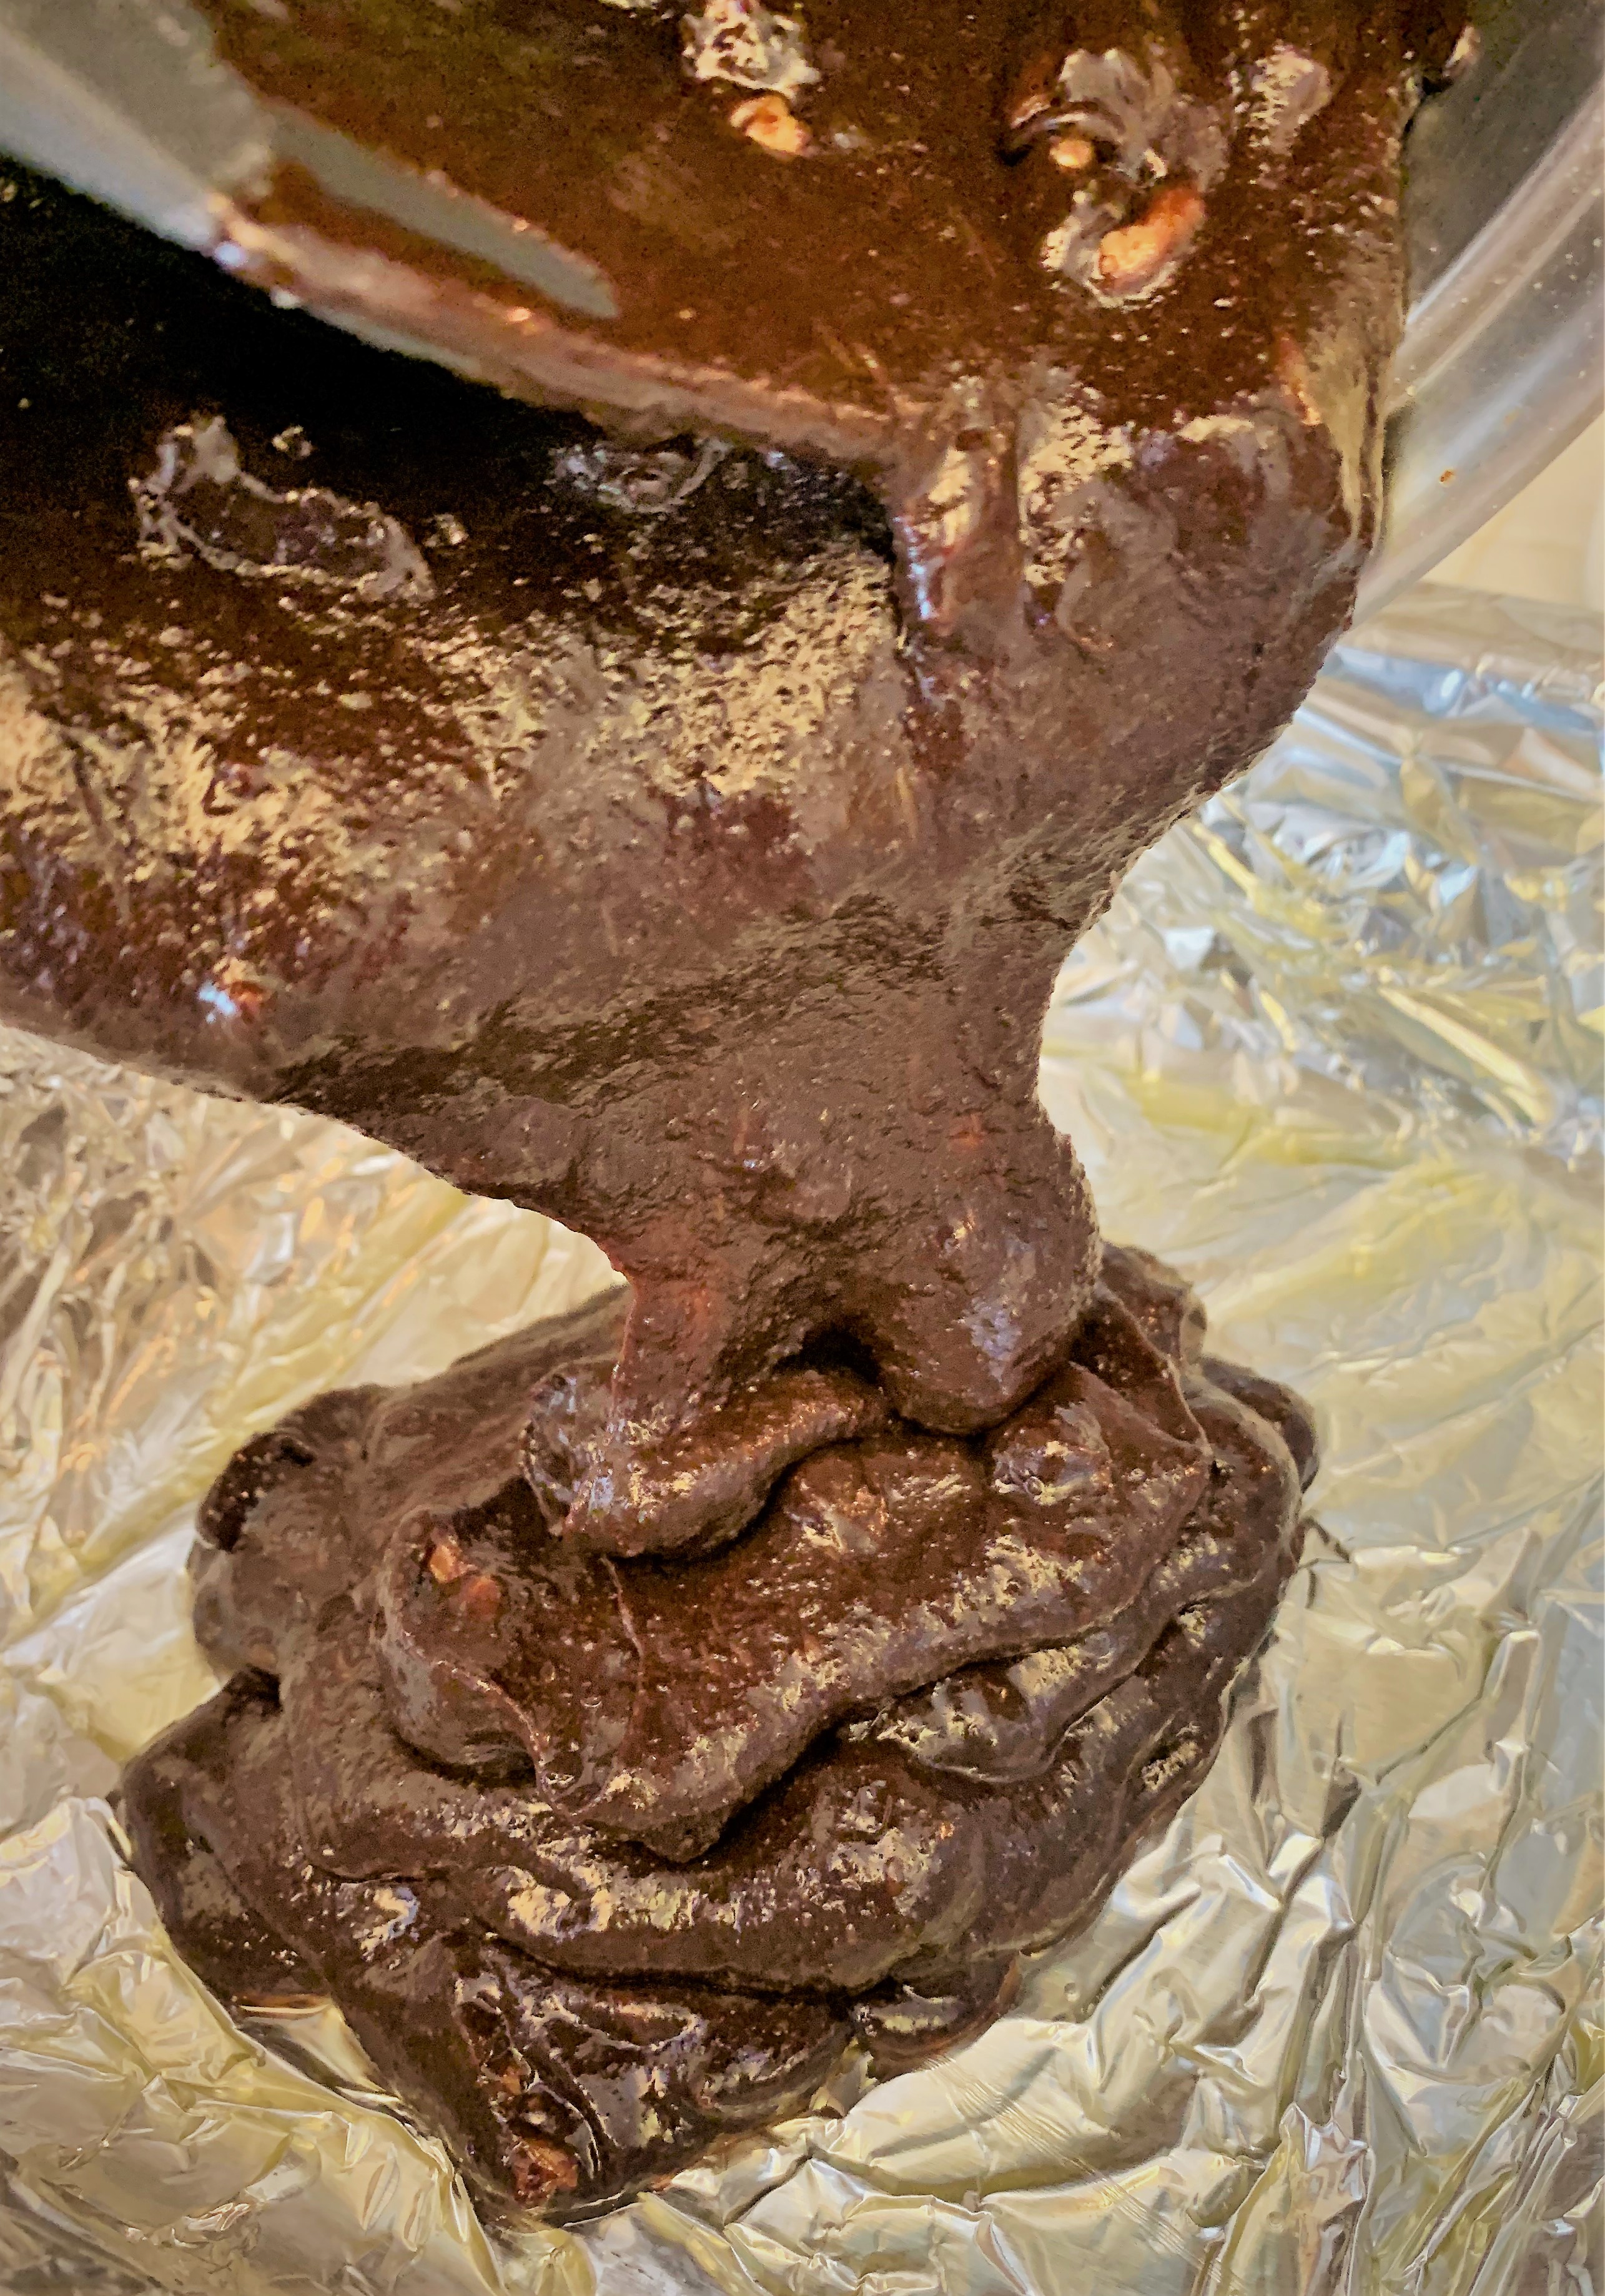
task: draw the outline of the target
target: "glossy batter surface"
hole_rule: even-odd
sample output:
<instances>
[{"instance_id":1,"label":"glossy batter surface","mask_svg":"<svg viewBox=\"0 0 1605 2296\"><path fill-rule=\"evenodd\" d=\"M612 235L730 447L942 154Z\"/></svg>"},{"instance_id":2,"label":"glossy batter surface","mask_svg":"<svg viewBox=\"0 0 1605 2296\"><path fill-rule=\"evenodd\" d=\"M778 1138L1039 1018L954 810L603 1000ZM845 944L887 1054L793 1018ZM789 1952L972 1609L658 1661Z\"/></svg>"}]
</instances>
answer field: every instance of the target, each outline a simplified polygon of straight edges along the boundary
<instances>
[{"instance_id":1,"label":"glossy batter surface","mask_svg":"<svg viewBox=\"0 0 1605 2296\"><path fill-rule=\"evenodd\" d=\"M1314 1464L1309 1423L1288 1393L1203 1357L1197 1305L1157 1264L1111 1248L1091 1310L1064 1360L1017 1414L968 1440L934 1437L885 1414L877 1433L825 1444L782 1475L752 1525L707 1554L629 1560L588 1550L543 1514L526 1472L528 1400L565 1371L599 1371L621 1327L620 1300L518 1336L415 1390L327 1395L236 1458L205 1506L196 1563L196 1631L229 1686L131 1765L122 1788L136 1856L183 1951L236 2002L332 1990L385 2073L452 2142L493 2200L585 2209L673 2169L712 2136L803 2103L854 2033L888 2070L971 2031L1006 1995L1015 1956L1086 1917L1141 1833L1189 1792L1215 1750L1230 1678L1263 1633L1297 1552L1300 1472Z\"/></svg>"},{"instance_id":2,"label":"glossy batter surface","mask_svg":"<svg viewBox=\"0 0 1605 2296\"><path fill-rule=\"evenodd\" d=\"M338 1115L465 1186L540 1209L597 1238L630 1289L406 1392L330 1395L235 1457L203 1511L196 1623L229 1686L132 1766L125 1792L139 1862L195 1966L232 1998L332 1990L382 2067L503 2202L592 2207L805 2098L853 2033L890 2068L992 2014L1017 1955L1086 1917L1140 1833L1196 1783L1293 1559L1310 1429L1280 1389L1202 1357L1197 1306L1141 1256L1103 1250L1081 1170L1035 1099L1040 1024L1057 966L1137 853L1286 721L1346 616L1375 521L1382 371L1399 322L1399 146L1414 94L1449 42L1427 0L1091 0L1082 7L618 7L605 0L206 0L221 53L274 124L274 164L216 209L218 265L374 331L400 327L539 406L517 405L352 341L37 182L0 204L8 309L0 337L0 1007L9 1018L196 1083Z\"/></svg>"},{"instance_id":3,"label":"glossy batter surface","mask_svg":"<svg viewBox=\"0 0 1605 2296\"><path fill-rule=\"evenodd\" d=\"M848 5L808 16L810 149L787 160L730 124L753 75L735 29L723 79L672 10L294 0L270 10L215 0L220 48L312 153L368 154L367 187L269 227L284 183L218 218L221 258L333 308L318 281L336 260L365 324L457 313L456 356L633 427L633 446L351 345L62 196L28 187L0 211L10 313L0 412L10 542L1 559L0 1006L19 1021L209 1085L338 1114L465 1185L534 1205L597 1238L634 1287L630 1322L576 1501L617 1539L647 1541L675 1472L659 1447L827 1334L850 1334L902 1415L951 1434L993 1423L1034 1389L1091 1292L1098 1240L1082 1174L1035 1102L1039 1027L1057 965L1139 849L1258 751L1295 706L1346 612L1374 523L1380 372L1398 324L1398 152L1412 88L1442 45L1437 8L1401 0L1029 13L921 3L888 47L880 12ZM605 279L613 315L452 268L444 241L394 235L398 183L578 259ZM535 361L504 370L486 347L506 324ZM585 388L565 393L549 358L583 357Z\"/></svg>"}]
</instances>

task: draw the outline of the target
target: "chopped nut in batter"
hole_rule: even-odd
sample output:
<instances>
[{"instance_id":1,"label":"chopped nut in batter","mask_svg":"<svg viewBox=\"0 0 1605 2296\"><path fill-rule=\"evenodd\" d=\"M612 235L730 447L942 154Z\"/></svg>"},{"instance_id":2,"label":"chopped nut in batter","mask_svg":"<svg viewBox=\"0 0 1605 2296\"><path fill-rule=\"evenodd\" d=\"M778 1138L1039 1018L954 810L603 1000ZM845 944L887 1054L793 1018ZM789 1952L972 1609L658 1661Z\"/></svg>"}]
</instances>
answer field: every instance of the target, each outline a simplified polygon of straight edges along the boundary
<instances>
[{"instance_id":1,"label":"chopped nut in batter","mask_svg":"<svg viewBox=\"0 0 1605 2296\"><path fill-rule=\"evenodd\" d=\"M1100 244L1097 264L1098 282L1107 291L1117 295L1135 295L1157 283L1164 273L1180 258L1196 234L1206 210L1203 198L1192 184L1181 184L1160 189L1137 220L1106 234Z\"/></svg>"},{"instance_id":2,"label":"chopped nut in batter","mask_svg":"<svg viewBox=\"0 0 1605 2296\"><path fill-rule=\"evenodd\" d=\"M775 156L790 160L802 155L809 148L812 138L806 124L793 113L784 95L773 93L737 102L728 116L731 126Z\"/></svg>"}]
</instances>

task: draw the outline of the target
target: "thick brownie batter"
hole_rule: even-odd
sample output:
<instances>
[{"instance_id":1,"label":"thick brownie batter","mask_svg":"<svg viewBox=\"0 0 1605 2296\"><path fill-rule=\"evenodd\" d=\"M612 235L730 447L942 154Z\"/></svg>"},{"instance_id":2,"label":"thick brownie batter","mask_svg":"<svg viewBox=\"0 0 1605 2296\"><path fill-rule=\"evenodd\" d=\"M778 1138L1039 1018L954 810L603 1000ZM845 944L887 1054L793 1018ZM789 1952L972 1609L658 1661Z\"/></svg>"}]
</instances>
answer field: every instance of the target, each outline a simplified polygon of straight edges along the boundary
<instances>
[{"instance_id":1,"label":"thick brownie batter","mask_svg":"<svg viewBox=\"0 0 1605 2296\"><path fill-rule=\"evenodd\" d=\"M236 1456L202 1510L196 1631L229 1686L131 1765L122 1788L136 1855L178 1944L207 1980L236 2002L332 1990L385 2073L451 2140L490 2197L583 2209L676 2166L716 2135L802 2104L855 2033L879 2070L896 2070L974 2029L1006 1993L1017 1954L1058 1936L1099 1901L1139 1834L1190 1792L1216 1747L1229 1681L1264 1630L1298 1548L1299 1459L1313 1464L1309 1426L1292 1396L1201 1357L1202 1316L1157 1264L1110 1247L1092 1306L1061 1365L1022 1408L988 1433L955 1440L887 1418L875 1435L826 1446L784 1478L748 1530L708 1556L624 1559L588 1551L544 1514L526 1474L523 1412L559 1365L602 1360L622 1328L620 1297L502 1343L415 1390L325 1395Z\"/></svg>"},{"instance_id":2,"label":"thick brownie batter","mask_svg":"<svg viewBox=\"0 0 1605 2296\"><path fill-rule=\"evenodd\" d=\"M1143 845L1255 755L1297 702L1346 612L1374 525L1381 371L1397 326L1399 144L1415 87L1449 46L1429 0L1091 0L1080 8L907 7L841 0L794 19L737 0L697 11L524 0L207 0L221 51L264 107L272 161L217 202L219 264L370 329L403 326L541 411L358 344L33 180L0 206L8 301L0 338L0 1012L200 1085L339 1115L465 1186L539 1208L597 1237L630 1291L402 1396L329 1396L235 1459L206 1508L197 1621L231 1685L131 1770L136 1851L186 1951L229 1994L333 1988L397 2085L444 2114L473 2174L504 2197L588 2205L806 2095L851 2029L891 2064L989 2014L1016 1954L1085 1915L1140 1832L1196 1780L1289 1563L1308 1429L1280 1390L1198 1358L1198 1316L1162 1274L1101 1248L1082 1176L1035 1099L1040 1022L1058 964Z\"/></svg>"}]
</instances>

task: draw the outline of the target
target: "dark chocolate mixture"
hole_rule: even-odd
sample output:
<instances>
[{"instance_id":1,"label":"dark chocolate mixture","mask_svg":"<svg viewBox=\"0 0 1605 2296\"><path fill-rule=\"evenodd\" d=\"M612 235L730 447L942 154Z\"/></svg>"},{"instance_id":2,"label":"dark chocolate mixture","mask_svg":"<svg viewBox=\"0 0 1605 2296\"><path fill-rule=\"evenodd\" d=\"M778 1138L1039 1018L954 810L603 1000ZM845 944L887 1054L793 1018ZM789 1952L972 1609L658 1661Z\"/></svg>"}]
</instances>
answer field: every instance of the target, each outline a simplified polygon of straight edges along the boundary
<instances>
[{"instance_id":1,"label":"dark chocolate mixture","mask_svg":"<svg viewBox=\"0 0 1605 2296\"><path fill-rule=\"evenodd\" d=\"M786 1478L752 1529L697 1562L588 1552L545 1512L524 1471L528 1398L557 1372L605 1369L620 1340L618 1298L486 1350L416 1390L328 1394L236 1456L202 1512L196 1630L229 1686L132 1764L122 1788L136 1859L183 1950L210 1983L244 2006L332 1990L383 2072L439 2127L490 2200L583 2210L671 2170L716 2136L802 2106L852 2038L888 2073L967 2036L1007 1998L1017 1954L1058 1937L1097 1905L1139 1837L1193 1789L1216 1749L1230 1680L1263 1634L1298 1551L1299 1466L1313 1467L1310 1426L1287 1391L1201 1355L1203 1317L1158 1264L1115 1249L1066 1359L1022 1410L968 1444L888 1419L875 1435L819 1449Z\"/></svg>"},{"instance_id":2,"label":"dark chocolate mixture","mask_svg":"<svg viewBox=\"0 0 1605 2296\"><path fill-rule=\"evenodd\" d=\"M854 2025L888 2062L989 2013L1015 1954L1087 1912L1140 1830L1195 1780L1289 1562L1306 1430L1280 1390L1201 1365L1173 1292L1133 1259L1101 1253L1083 1178L1035 1100L1040 1021L1062 955L1144 844L1252 757L1296 706L1348 609L1375 519L1380 373L1397 326L1399 144L1414 90L1449 44L1428 0L1090 0L1080 7L638 7L523 0L208 0L221 53L262 99L278 158L217 209L219 263L322 310L424 338L543 411L356 343L21 175L0 212L0 1012L198 1084L339 1115L447 1176L584 1228L630 1280L628 1300L468 1364L415 1397L336 1396L235 1461L208 1506L199 1624L231 1687L136 1766L128 1792L141 1862L197 1965L235 1995L332 1987L399 2085L432 2099L488 2190L584 2205L806 2094Z\"/></svg>"}]
</instances>

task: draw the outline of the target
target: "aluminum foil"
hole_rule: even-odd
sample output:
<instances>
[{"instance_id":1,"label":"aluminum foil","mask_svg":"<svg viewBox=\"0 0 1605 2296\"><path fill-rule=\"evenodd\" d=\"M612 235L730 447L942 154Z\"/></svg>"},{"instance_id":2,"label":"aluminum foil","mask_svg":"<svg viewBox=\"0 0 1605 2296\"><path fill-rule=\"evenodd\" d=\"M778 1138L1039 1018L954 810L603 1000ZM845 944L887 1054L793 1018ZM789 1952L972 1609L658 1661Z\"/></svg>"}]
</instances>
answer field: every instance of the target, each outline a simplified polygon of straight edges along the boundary
<instances>
[{"instance_id":1,"label":"aluminum foil","mask_svg":"<svg viewBox=\"0 0 1605 2296\"><path fill-rule=\"evenodd\" d=\"M1047 1028L1042 1091L1091 1169L1107 1231L1159 1250L1200 1285L1222 1346L1299 1385L1323 1423L1317 1534L1205 1788L1138 1859L1092 1928L1032 1966L1017 2008L977 2042L921 2072L856 2094L848 2077L804 2119L739 2144L581 2233L487 2240L437 2144L392 2110L332 2011L237 2029L171 1954L103 1800L123 1757L211 1687L190 1635L182 1565L196 1499L235 1443L328 1383L426 1374L469 1346L580 1298L604 1273L590 1247L532 1217L467 1201L351 1135L312 1119L220 1104L0 1033L0 2288L271 2296L1595 2296L1605 2053L1601 2009L1601 814L1597 631L1581 619L1428 586L1339 647L1306 709L1258 767L1148 856L1066 969Z\"/></svg>"}]
</instances>

